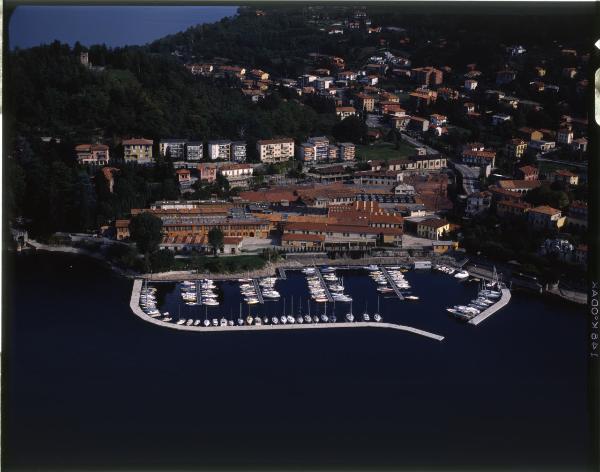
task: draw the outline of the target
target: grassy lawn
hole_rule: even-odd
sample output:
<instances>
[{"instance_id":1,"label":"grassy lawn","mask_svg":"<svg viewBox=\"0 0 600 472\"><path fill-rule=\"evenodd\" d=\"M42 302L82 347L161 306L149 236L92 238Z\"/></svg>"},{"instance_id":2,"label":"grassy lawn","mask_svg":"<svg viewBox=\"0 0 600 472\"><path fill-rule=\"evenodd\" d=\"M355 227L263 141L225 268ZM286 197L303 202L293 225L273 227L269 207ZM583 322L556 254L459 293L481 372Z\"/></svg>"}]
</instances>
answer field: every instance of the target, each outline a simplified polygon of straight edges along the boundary
<instances>
[{"instance_id":1,"label":"grassy lawn","mask_svg":"<svg viewBox=\"0 0 600 472\"><path fill-rule=\"evenodd\" d=\"M216 273L235 272L260 269L265 266L266 261L263 257L256 255L237 255L235 256L222 256L218 257L208 256L192 256L188 259L175 259L173 270L190 270L190 269L203 271L207 270Z\"/></svg>"},{"instance_id":2,"label":"grassy lawn","mask_svg":"<svg viewBox=\"0 0 600 472\"><path fill-rule=\"evenodd\" d=\"M405 158L415 154L415 148L408 144L403 142L401 142L398 150L393 143L377 143L370 145L356 145L356 156L359 161L364 161L381 159L385 160Z\"/></svg>"}]
</instances>

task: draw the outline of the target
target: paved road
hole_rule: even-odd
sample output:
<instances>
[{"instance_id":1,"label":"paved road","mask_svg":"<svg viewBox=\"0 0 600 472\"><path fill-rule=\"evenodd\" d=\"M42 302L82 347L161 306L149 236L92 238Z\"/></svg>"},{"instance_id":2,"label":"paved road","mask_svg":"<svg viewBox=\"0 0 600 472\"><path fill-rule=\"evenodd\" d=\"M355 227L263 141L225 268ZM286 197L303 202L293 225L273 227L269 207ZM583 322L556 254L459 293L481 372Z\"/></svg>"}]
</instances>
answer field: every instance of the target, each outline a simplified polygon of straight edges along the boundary
<instances>
[{"instance_id":1,"label":"paved road","mask_svg":"<svg viewBox=\"0 0 600 472\"><path fill-rule=\"evenodd\" d=\"M431 147L426 145L422 142L404 133L400 133L403 140L412 145L416 147L424 147L426 150L427 154L439 154L439 151L438 151Z\"/></svg>"},{"instance_id":2,"label":"paved road","mask_svg":"<svg viewBox=\"0 0 600 472\"><path fill-rule=\"evenodd\" d=\"M462 183L464 191L468 195L478 192L479 188L480 168L476 167L472 167L461 164L454 163L454 167L462 176Z\"/></svg>"}]
</instances>

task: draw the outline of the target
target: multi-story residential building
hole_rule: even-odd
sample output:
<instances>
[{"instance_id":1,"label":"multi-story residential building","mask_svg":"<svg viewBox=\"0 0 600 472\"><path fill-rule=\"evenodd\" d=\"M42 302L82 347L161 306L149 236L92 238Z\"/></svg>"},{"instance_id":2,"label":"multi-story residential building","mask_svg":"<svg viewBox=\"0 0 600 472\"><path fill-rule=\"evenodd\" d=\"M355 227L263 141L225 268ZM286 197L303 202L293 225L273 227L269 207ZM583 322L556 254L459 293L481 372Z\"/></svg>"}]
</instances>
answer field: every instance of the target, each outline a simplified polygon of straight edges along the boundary
<instances>
[{"instance_id":1,"label":"multi-story residential building","mask_svg":"<svg viewBox=\"0 0 600 472\"><path fill-rule=\"evenodd\" d=\"M496 203L496 212L497 216L502 218L513 217L524 217L528 211L531 207L531 205L525 202L519 201L501 200Z\"/></svg>"},{"instance_id":2,"label":"multi-story residential building","mask_svg":"<svg viewBox=\"0 0 600 472\"><path fill-rule=\"evenodd\" d=\"M523 195L527 193L535 188L539 187L542 183L538 180L500 180L497 184L499 188L504 190Z\"/></svg>"},{"instance_id":3,"label":"multi-story residential building","mask_svg":"<svg viewBox=\"0 0 600 472\"><path fill-rule=\"evenodd\" d=\"M290 138L281 138L279 139L259 140L257 143L257 150L259 158L261 162L272 163L287 161L294 158L294 140Z\"/></svg>"},{"instance_id":4,"label":"multi-story residential building","mask_svg":"<svg viewBox=\"0 0 600 472\"><path fill-rule=\"evenodd\" d=\"M445 234L449 232L450 228L449 222L443 219L435 218L429 218L424 220L417 222L417 235L420 237L429 239L434 240L438 240Z\"/></svg>"},{"instance_id":5,"label":"multi-story residential building","mask_svg":"<svg viewBox=\"0 0 600 472\"><path fill-rule=\"evenodd\" d=\"M437 92L430 90L417 90L410 93L409 96L412 103L415 107L420 108L424 106L428 106L436 102L437 98Z\"/></svg>"},{"instance_id":6,"label":"multi-story residential building","mask_svg":"<svg viewBox=\"0 0 600 472\"><path fill-rule=\"evenodd\" d=\"M429 121L431 125L436 127L439 126L443 126L447 124L447 118L445 115L437 114L431 114L429 117Z\"/></svg>"},{"instance_id":7,"label":"multi-story residential building","mask_svg":"<svg viewBox=\"0 0 600 472\"><path fill-rule=\"evenodd\" d=\"M168 154L172 160L177 161L185 159L185 152L186 140L172 139L162 140L159 143L159 151L161 156L165 158Z\"/></svg>"},{"instance_id":8,"label":"multi-story residential building","mask_svg":"<svg viewBox=\"0 0 600 472\"><path fill-rule=\"evenodd\" d=\"M253 174L253 167L248 164L233 163L231 164L226 164L221 166L218 170L228 181L231 187L247 188L250 180Z\"/></svg>"},{"instance_id":9,"label":"multi-story residential building","mask_svg":"<svg viewBox=\"0 0 600 472\"><path fill-rule=\"evenodd\" d=\"M108 165L110 160L109 153L109 146L102 144L80 144L75 147L75 151L77 155L77 160L79 164L90 165Z\"/></svg>"},{"instance_id":10,"label":"multi-story residential building","mask_svg":"<svg viewBox=\"0 0 600 472\"><path fill-rule=\"evenodd\" d=\"M373 112L375 105L375 98L364 93L360 93L356 95L359 108L364 111L369 112Z\"/></svg>"},{"instance_id":11,"label":"multi-story residential building","mask_svg":"<svg viewBox=\"0 0 600 472\"><path fill-rule=\"evenodd\" d=\"M339 160L340 156L340 148L337 146L333 145L329 145L328 152L328 160L333 161Z\"/></svg>"},{"instance_id":12,"label":"multi-story residential building","mask_svg":"<svg viewBox=\"0 0 600 472\"><path fill-rule=\"evenodd\" d=\"M553 149L555 149L556 145L557 144L553 141L535 140L531 140L529 143L528 147L543 153L543 152L547 152Z\"/></svg>"},{"instance_id":13,"label":"multi-story residential building","mask_svg":"<svg viewBox=\"0 0 600 472\"><path fill-rule=\"evenodd\" d=\"M245 162L246 160L247 150L246 141L232 141L231 144L230 155L230 159L235 162Z\"/></svg>"},{"instance_id":14,"label":"multi-story residential building","mask_svg":"<svg viewBox=\"0 0 600 472\"><path fill-rule=\"evenodd\" d=\"M510 140L505 147L505 151L507 156L517 161L521 159L527 148L527 142L521 139L516 138Z\"/></svg>"},{"instance_id":15,"label":"multi-story residential building","mask_svg":"<svg viewBox=\"0 0 600 472\"><path fill-rule=\"evenodd\" d=\"M426 132L429 128L429 121L424 118L416 116L411 116L407 125L407 131L413 131L418 133L422 133Z\"/></svg>"},{"instance_id":16,"label":"multi-story residential building","mask_svg":"<svg viewBox=\"0 0 600 472\"><path fill-rule=\"evenodd\" d=\"M203 143L199 141L189 141L186 146L186 159L189 161L198 161L202 160L203 156Z\"/></svg>"},{"instance_id":17,"label":"multi-story residential building","mask_svg":"<svg viewBox=\"0 0 600 472\"><path fill-rule=\"evenodd\" d=\"M537 181L539 178L539 170L535 167L530 165L526 165L518 168L516 172L516 178L527 181Z\"/></svg>"},{"instance_id":18,"label":"multi-story residential building","mask_svg":"<svg viewBox=\"0 0 600 472\"><path fill-rule=\"evenodd\" d=\"M493 168L495 165L496 152L489 150L472 150L468 149L463 151L462 156L462 162L467 165L474 166L485 166L489 165Z\"/></svg>"},{"instance_id":19,"label":"multi-story residential building","mask_svg":"<svg viewBox=\"0 0 600 472\"><path fill-rule=\"evenodd\" d=\"M579 179L578 175L574 173L564 169L560 169L550 173L549 177L551 181L558 182L562 182L566 184L575 186L579 184Z\"/></svg>"},{"instance_id":20,"label":"multi-story residential building","mask_svg":"<svg viewBox=\"0 0 600 472\"><path fill-rule=\"evenodd\" d=\"M328 159L329 149L329 142L328 138L324 137L310 137L307 141L315 146L315 159L318 161L324 161Z\"/></svg>"},{"instance_id":21,"label":"multi-story residential building","mask_svg":"<svg viewBox=\"0 0 600 472\"><path fill-rule=\"evenodd\" d=\"M402 181L403 177L402 171L383 170L375 171L360 171L354 172L354 183L358 185L367 185L384 186L395 187Z\"/></svg>"},{"instance_id":22,"label":"multi-story residential building","mask_svg":"<svg viewBox=\"0 0 600 472\"><path fill-rule=\"evenodd\" d=\"M559 229L564 225L566 218L562 214L560 210L544 205L529 209L528 214L528 221L535 229Z\"/></svg>"},{"instance_id":23,"label":"multi-story residential building","mask_svg":"<svg viewBox=\"0 0 600 472\"><path fill-rule=\"evenodd\" d=\"M307 142L299 144L298 149L299 159L304 162L314 162L316 159L316 148L314 144Z\"/></svg>"},{"instance_id":24,"label":"multi-story residential building","mask_svg":"<svg viewBox=\"0 0 600 472\"><path fill-rule=\"evenodd\" d=\"M217 170L217 165L210 163L203 163L198 165L197 169L198 169L200 180L210 183L214 182L216 180Z\"/></svg>"},{"instance_id":25,"label":"multi-story residential building","mask_svg":"<svg viewBox=\"0 0 600 472\"><path fill-rule=\"evenodd\" d=\"M405 159L391 159L386 161L376 160L370 162L371 170L375 171L383 169L398 171L396 170L426 170L430 171L443 169L447 167L447 160L445 156L441 154L431 154L429 155L415 155Z\"/></svg>"},{"instance_id":26,"label":"multi-story residential building","mask_svg":"<svg viewBox=\"0 0 600 472\"><path fill-rule=\"evenodd\" d=\"M431 85L429 84L438 85L443 82L443 72L440 70L433 67L423 67L419 68L415 68L411 69L411 78L419 84L424 85Z\"/></svg>"},{"instance_id":27,"label":"multi-story residential building","mask_svg":"<svg viewBox=\"0 0 600 472\"><path fill-rule=\"evenodd\" d=\"M354 144L349 142L346 142L342 143L338 143L338 144L340 151L340 158L345 161L350 161L355 159L356 153L356 148Z\"/></svg>"},{"instance_id":28,"label":"multi-story residential building","mask_svg":"<svg viewBox=\"0 0 600 472\"><path fill-rule=\"evenodd\" d=\"M209 158L212 160L225 160L229 161L231 158L231 146L232 142L229 140L216 140L207 142L208 148Z\"/></svg>"},{"instance_id":29,"label":"multi-story residential building","mask_svg":"<svg viewBox=\"0 0 600 472\"><path fill-rule=\"evenodd\" d=\"M150 140L142 138L135 138L123 140L124 154L124 159L126 163L134 162L140 164L149 164L153 162L153 140Z\"/></svg>"},{"instance_id":30,"label":"multi-story residential building","mask_svg":"<svg viewBox=\"0 0 600 472\"><path fill-rule=\"evenodd\" d=\"M191 185L192 181L191 177L191 173L189 169L177 169L176 173L178 177L178 183L179 183L181 187L188 187Z\"/></svg>"},{"instance_id":31,"label":"multi-story residential building","mask_svg":"<svg viewBox=\"0 0 600 472\"><path fill-rule=\"evenodd\" d=\"M335 80L331 77L319 77L314 81L315 87L318 90L324 90L330 88L334 81Z\"/></svg>"},{"instance_id":32,"label":"multi-story residential building","mask_svg":"<svg viewBox=\"0 0 600 472\"><path fill-rule=\"evenodd\" d=\"M572 130L568 128L562 128L558 130L557 135L557 142L561 144L570 144L573 142L573 138L574 134Z\"/></svg>"},{"instance_id":33,"label":"multi-story residential building","mask_svg":"<svg viewBox=\"0 0 600 472\"><path fill-rule=\"evenodd\" d=\"M477 215L485 212L489 210L491 205L492 197L491 192L487 191L483 191L470 194L467 198L467 204L465 210L465 214L469 216Z\"/></svg>"},{"instance_id":34,"label":"multi-story residential building","mask_svg":"<svg viewBox=\"0 0 600 472\"><path fill-rule=\"evenodd\" d=\"M336 115L342 120L350 116L355 116L356 114L356 110L355 108L350 106L345 106L347 107L337 107L336 110Z\"/></svg>"}]
</instances>

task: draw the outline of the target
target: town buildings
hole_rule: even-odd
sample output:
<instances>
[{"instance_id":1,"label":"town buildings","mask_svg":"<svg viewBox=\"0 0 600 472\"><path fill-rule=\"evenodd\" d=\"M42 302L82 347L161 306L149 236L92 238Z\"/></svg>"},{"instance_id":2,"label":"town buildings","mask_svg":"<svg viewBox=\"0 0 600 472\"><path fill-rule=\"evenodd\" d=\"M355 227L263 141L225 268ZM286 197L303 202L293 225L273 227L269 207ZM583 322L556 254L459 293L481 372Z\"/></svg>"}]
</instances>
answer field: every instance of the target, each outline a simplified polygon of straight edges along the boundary
<instances>
[{"instance_id":1,"label":"town buildings","mask_svg":"<svg viewBox=\"0 0 600 472\"><path fill-rule=\"evenodd\" d=\"M75 147L75 150L77 157L78 164L98 166L108 165L110 160L109 147L103 144L80 144Z\"/></svg>"},{"instance_id":2,"label":"town buildings","mask_svg":"<svg viewBox=\"0 0 600 472\"><path fill-rule=\"evenodd\" d=\"M150 140L142 138L135 138L123 140L124 156L125 163L151 164L154 162L153 157L153 140Z\"/></svg>"},{"instance_id":3,"label":"town buildings","mask_svg":"<svg viewBox=\"0 0 600 472\"><path fill-rule=\"evenodd\" d=\"M290 138L281 138L277 139L261 140L257 141L257 152L261 162L272 163L287 161L294 158L294 141Z\"/></svg>"}]
</instances>

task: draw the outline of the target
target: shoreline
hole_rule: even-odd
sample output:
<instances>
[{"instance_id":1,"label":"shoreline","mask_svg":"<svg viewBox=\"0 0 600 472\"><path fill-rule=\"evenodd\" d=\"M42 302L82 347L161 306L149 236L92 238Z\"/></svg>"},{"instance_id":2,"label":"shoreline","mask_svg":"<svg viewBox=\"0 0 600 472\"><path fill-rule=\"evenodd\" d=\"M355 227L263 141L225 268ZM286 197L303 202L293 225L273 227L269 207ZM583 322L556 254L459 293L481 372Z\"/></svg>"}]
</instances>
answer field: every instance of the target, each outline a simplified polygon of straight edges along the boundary
<instances>
[{"instance_id":1,"label":"shoreline","mask_svg":"<svg viewBox=\"0 0 600 472\"><path fill-rule=\"evenodd\" d=\"M29 240L29 248L24 251L32 250L86 256L100 262L118 274L126 278L134 280L138 278L145 279L154 282L175 282L183 280L197 280L209 277L214 280L234 280L247 277L255 278L260 277L277 276L279 268L295 270L310 265L350 266L363 267L370 264L405 265L425 258L373 257L358 259L327 259L320 257L304 262L285 259L279 262L269 263L262 269L249 272L245 271L233 273L214 273L206 272L198 273L191 271L173 271L151 274L142 274L125 270L115 265L99 254L86 249L69 246L60 246L48 245ZM530 294L557 299L579 305L587 305L587 293L557 288L551 288L538 290L530 287L518 287L514 289L524 290ZM427 257L434 263L440 263L452 265L453 258L444 254ZM487 274L481 273L479 267L474 277L486 278ZM469 263L464 264L468 271Z\"/></svg>"}]
</instances>

